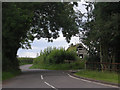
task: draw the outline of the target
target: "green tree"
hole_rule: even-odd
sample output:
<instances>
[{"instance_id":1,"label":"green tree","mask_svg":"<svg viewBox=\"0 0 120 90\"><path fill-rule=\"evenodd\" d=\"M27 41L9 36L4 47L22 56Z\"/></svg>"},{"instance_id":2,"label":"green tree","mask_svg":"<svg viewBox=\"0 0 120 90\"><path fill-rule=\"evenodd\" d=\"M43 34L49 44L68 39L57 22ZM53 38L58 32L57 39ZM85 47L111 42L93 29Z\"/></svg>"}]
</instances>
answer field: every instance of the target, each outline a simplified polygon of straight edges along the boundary
<instances>
[{"instance_id":1,"label":"green tree","mask_svg":"<svg viewBox=\"0 0 120 90\"><path fill-rule=\"evenodd\" d=\"M48 41L51 41L56 38L59 37L59 31L62 31L64 37L66 37L67 42L69 42L72 36L76 35L77 32L78 34L77 24L76 26L75 20L76 18L75 13L73 9L74 4L68 3L49 3L45 2L41 3L5 3L4 1L2 8L3 8L2 19L3 24L2 37L2 45L3 51L2 49L3 63L2 61L3 67L3 71L18 70L19 70L19 68L18 61L16 57L17 51L20 47L25 48L30 48L30 44L34 39L35 38L39 39L42 38L48 38Z\"/></svg>"},{"instance_id":2,"label":"green tree","mask_svg":"<svg viewBox=\"0 0 120 90\"><path fill-rule=\"evenodd\" d=\"M87 27L85 35L84 43L88 45L86 46L92 46L90 47L89 48L90 51L92 47L92 49L95 55L98 54L100 59L98 61L100 62L104 62L111 63L118 62L118 59L120 59L119 55L118 55L120 51L118 48L120 48L119 45L120 47L118 40L120 36L119 23L118 23L120 19L119 16L120 16L120 12L119 7L120 9L120 3L111 3L105 2L107 3L96 3L94 4L94 8L91 12L93 17L92 16L91 20L86 22L85 27L86 25L85 29ZM114 66L109 66L109 68L113 67ZM94 60L96 61L98 60Z\"/></svg>"}]
</instances>

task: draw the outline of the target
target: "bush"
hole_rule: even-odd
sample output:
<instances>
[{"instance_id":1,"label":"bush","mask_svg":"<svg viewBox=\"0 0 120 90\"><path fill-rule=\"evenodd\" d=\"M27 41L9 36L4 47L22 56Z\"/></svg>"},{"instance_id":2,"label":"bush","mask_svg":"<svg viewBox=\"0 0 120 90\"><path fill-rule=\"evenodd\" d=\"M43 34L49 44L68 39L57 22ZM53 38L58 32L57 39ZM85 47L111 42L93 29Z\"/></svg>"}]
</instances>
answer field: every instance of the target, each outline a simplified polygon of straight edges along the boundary
<instances>
[{"instance_id":1,"label":"bush","mask_svg":"<svg viewBox=\"0 0 120 90\"><path fill-rule=\"evenodd\" d=\"M42 52L41 50L40 54L41 55L34 60L34 64L44 63L47 64L58 64L66 62L64 61L67 60L73 61L78 60L77 55L76 53L71 51L67 51L63 48L57 48L59 49L55 48L47 47L49 48L47 48Z\"/></svg>"},{"instance_id":2,"label":"bush","mask_svg":"<svg viewBox=\"0 0 120 90\"><path fill-rule=\"evenodd\" d=\"M65 59L68 60L74 61L77 60L77 54L74 52L70 51L66 51Z\"/></svg>"},{"instance_id":3,"label":"bush","mask_svg":"<svg viewBox=\"0 0 120 90\"><path fill-rule=\"evenodd\" d=\"M65 70L80 69L84 69L85 65L85 60L80 59L75 52L71 51L67 51L63 48L53 48L49 47L47 48L42 52L41 50L40 55L40 56L33 60L35 61L33 63L35 64L30 68L38 68L42 69L57 70ZM72 61L72 63L66 63L66 60Z\"/></svg>"},{"instance_id":4,"label":"bush","mask_svg":"<svg viewBox=\"0 0 120 90\"><path fill-rule=\"evenodd\" d=\"M51 64L59 64L64 62L65 58L65 50L61 48L62 49L53 49L51 53L47 56L46 60Z\"/></svg>"}]
</instances>

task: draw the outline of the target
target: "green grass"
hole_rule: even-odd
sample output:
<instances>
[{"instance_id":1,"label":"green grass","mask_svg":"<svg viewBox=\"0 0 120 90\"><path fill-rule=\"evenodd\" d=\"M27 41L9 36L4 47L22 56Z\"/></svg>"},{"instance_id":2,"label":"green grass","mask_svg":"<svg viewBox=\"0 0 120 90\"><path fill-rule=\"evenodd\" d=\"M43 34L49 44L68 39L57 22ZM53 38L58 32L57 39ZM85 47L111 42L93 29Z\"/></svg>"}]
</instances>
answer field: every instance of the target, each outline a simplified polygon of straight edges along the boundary
<instances>
[{"instance_id":1,"label":"green grass","mask_svg":"<svg viewBox=\"0 0 120 90\"><path fill-rule=\"evenodd\" d=\"M74 74L82 77L91 78L97 80L106 81L107 82L118 83L118 74L114 72L109 72L105 71L103 72L97 71L84 70L80 71Z\"/></svg>"},{"instance_id":2,"label":"green grass","mask_svg":"<svg viewBox=\"0 0 120 90\"><path fill-rule=\"evenodd\" d=\"M80 63L76 62L72 63L68 64L70 63L61 64L48 64L50 65L46 64L35 64L30 67L30 69L42 69L55 70L70 70L83 69L84 67L84 62Z\"/></svg>"},{"instance_id":3,"label":"green grass","mask_svg":"<svg viewBox=\"0 0 120 90\"><path fill-rule=\"evenodd\" d=\"M12 72L2 72L2 80L6 80L14 77L20 74L22 72L20 71L16 71Z\"/></svg>"}]
</instances>

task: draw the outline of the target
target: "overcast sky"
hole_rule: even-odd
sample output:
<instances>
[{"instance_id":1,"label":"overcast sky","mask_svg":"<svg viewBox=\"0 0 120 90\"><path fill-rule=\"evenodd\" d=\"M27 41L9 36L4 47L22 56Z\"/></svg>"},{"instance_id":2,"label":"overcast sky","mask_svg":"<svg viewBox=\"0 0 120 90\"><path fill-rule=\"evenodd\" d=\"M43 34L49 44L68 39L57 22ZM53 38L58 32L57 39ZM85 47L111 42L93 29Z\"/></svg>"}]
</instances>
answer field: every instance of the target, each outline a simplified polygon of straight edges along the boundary
<instances>
[{"instance_id":1,"label":"overcast sky","mask_svg":"<svg viewBox=\"0 0 120 90\"><path fill-rule=\"evenodd\" d=\"M48 47L64 47L66 50L72 42L74 44L79 43L79 38L77 37L72 37L71 41L69 42L71 43L67 43L65 39L65 36L64 38L62 34L59 35L61 36L52 42L49 42L43 38L39 40L35 39L31 45L32 49L27 49L29 50L25 49L21 49L21 47L18 51L17 55L20 57L36 57L38 52L39 54L41 50L43 50ZM77 9L79 9L82 13L86 12L85 8L82 4L86 2L79 2Z\"/></svg>"}]
</instances>

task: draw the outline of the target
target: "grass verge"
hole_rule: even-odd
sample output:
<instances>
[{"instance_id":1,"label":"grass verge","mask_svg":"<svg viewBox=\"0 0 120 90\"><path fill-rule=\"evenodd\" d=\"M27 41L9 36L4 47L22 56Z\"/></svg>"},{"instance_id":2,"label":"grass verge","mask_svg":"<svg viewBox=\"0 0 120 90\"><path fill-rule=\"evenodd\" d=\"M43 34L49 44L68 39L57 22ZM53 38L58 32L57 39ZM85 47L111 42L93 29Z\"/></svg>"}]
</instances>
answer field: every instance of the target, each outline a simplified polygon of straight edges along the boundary
<instances>
[{"instance_id":1,"label":"grass verge","mask_svg":"<svg viewBox=\"0 0 120 90\"><path fill-rule=\"evenodd\" d=\"M80 65L82 64L78 65L78 63L72 63L68 64L70 63L66 63L64 64L50 64L52 65L48 64L50 65L46 64L36 64L31 66L30 69L42 69L55 70L70 70L83 69L84 68L84 64Z\"/></svg>"},{"instance_id":2,"label":"grass verge","mask_svg":"<svg viewBox=\"0 0 120 90\"><path fill-rule=\"evenodd\" d=\"M15 71L13 72L2 72L2 81L12 78L20 74L22 72L20 71Z\"/></svg>"},{"instance_id":3,"label":"grass verge","mask_svg":"<svg viewBox=\"0 0 120 90\"><path fill-rule=\"evenodd\" d=\"M118 74L114 72L110 72L104 71L105 72L96 71L86 70L82 70L84 71L80 71L74 74L82 77L91 78L97 80L105 81L106 82L117 83L118 85Z\"/></svg>"}]
</instances>

